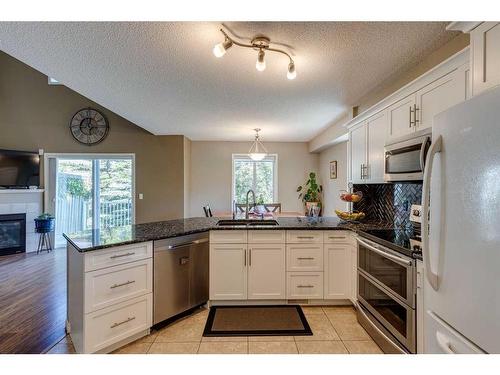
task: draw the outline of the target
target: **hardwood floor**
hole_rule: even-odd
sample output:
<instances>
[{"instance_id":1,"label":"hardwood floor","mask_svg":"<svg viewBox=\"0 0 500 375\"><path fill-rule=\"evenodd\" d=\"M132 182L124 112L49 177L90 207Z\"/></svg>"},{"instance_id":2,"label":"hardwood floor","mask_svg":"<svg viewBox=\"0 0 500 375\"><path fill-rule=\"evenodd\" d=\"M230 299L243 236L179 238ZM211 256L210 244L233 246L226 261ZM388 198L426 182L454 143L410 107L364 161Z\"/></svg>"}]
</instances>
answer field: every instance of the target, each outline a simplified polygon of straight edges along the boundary
<instances>
[{"instance_id":1,"label":"hardwood floor","mask_svg":"<svg viewBox=\"0 0 500 375\"><path fill-rule=\"evenodd\" d=\"M50 253L36 254L20 254L0 257L0 353L4 354L31 353L44 353L65 336L66 304L66 248L59 248Z\"/></svg>"}]
</instances>

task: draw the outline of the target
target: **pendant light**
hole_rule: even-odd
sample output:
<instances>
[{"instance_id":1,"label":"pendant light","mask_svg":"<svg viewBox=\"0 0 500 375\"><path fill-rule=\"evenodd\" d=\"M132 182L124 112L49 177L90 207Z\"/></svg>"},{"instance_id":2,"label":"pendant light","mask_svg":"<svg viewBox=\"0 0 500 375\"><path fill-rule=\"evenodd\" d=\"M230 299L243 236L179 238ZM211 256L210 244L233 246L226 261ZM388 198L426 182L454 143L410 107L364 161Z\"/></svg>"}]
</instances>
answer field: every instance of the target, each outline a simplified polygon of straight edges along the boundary
<instances>
[{"instance_id":1,"label":"pendant light","mask_svg":"<svg viewBox=\"0 0 500 375\"><path fill-rule=\"evenodd\" d=\"M249 155L252 160L256 161L260 161L264 159L267 155L267 151L260 140L259 134L260 128L255 128L254 131L256 132L255 137L255 139L249 151Z\"/></svg>"}]
</instances>

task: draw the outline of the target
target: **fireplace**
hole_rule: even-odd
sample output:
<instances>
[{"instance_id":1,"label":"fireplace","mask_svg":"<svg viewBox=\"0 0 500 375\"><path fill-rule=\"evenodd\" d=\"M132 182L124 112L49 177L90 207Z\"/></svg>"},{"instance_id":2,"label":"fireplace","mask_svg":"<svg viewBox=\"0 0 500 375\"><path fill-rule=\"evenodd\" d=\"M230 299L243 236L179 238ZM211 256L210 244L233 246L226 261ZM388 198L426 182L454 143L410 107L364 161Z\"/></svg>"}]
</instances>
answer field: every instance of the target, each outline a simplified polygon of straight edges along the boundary
<instances>
[{"instance_id":1,"label":"fireplace","mask_svg":"<svg viewBox=\"0 0 500 375\"><path fill-rule=\"evenodd\" d=\"M21 214L10 214L0 215L0 256L17 253L21 253L26 251L26 213Z\"/></svg>"}]
</instances>

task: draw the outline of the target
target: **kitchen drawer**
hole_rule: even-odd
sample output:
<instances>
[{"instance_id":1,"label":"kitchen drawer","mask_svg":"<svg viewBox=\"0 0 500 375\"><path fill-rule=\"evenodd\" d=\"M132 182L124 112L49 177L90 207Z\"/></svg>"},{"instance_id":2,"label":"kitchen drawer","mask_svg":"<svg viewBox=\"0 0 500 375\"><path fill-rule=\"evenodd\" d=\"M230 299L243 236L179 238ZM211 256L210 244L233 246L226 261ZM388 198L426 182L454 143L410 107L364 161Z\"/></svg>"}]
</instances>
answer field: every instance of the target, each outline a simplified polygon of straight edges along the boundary
<instances>
[{"instance_id":1,"label":"kitchen drawer","mask_svg":"<svg viewBox=\"0 0 500 375\"><path fill-rule=\"evenodd\" d=\"M247 230L211 230L210 233L210 243L227 243L231 244L247 243Z\"/></svg>"},{"instance_id":2,"label":"kitchen drawer","mask_svg":"<svg viewBox=\"0 0 500 375\"><path fill-rule=\"evenodd\" d=\"M287 271L323 271L323 245L312 245L296 244L286 245Z\"/></svg>"},{"instance_id":3,"label":"kitchen drawer","mask_svg":"<svg viewBox=\"0 0 500 375\"><path fill-rule=\"evenodd\" d=\"M285 243L285 230L248 230L248 243L263 243L267 244L274 243Z\"/></svg>"},{"instance_id":4,"label":"kitchen drawer","mask_svg":"<svg viewBox=\"0 0 500 375\"><path fill-rule=\"evenodd\" d=\"M309 230L298 231L296 230L290 230L292 231L287 231L286 240L287 243L323 243L323 231Z\"/></svg>"},{"instance_id":5,"label":"kitchen drawer","mask_svg":"<svg viewBox=\"0 0 500 375\"><path fill-rule=\"evenodd\" d=\"M145 242L136 244L120 246L107 249L97 250L85 253L85 272L113 266L131 262L152 257L152 242Z\"/></svg>"},{"instance_id":6,"label":"kitchen drawer","mask_svg":"<svg viewBox=\"0 0 500 375\"><path fill-rule=\"evenodd\" d=\"M85 273L85 313L89 313L129 299L143 295L152 292L152 270L153 260L150 258L143 260Z\"/></svg>"},{"instance_id":7,"label":"kitchen drawer","mask_svg":"<svg viewBox=\"0 0 500 375\"><path fill-rule=\"evenodd\" d=\"M323 299L323 272L287 272L287 299Z\"/></svg>"},{"instance_id":8,"label":"kitchen drawer","mask_svg":"<svg viewBox=\"0 0 500 375\"><path fill-rule=\"evenodd\" d=\"M152 324L152 294L150 293L104 309L85 315L84 321L85 353L94 353L111 345L150 328Z\"/></svg>"},{"instance_id":9,"label":"kitchen drawer","mask_svg":"<svg viewBox=\"0 0 500 375\"><path fill-rule=\"evenodd\" d=\"M353 239L351 233L348 231L332 230L328 230L330 231L324 231L324 243L345 243L349 244L353 243Z\"/></svg>"}]
</instances>

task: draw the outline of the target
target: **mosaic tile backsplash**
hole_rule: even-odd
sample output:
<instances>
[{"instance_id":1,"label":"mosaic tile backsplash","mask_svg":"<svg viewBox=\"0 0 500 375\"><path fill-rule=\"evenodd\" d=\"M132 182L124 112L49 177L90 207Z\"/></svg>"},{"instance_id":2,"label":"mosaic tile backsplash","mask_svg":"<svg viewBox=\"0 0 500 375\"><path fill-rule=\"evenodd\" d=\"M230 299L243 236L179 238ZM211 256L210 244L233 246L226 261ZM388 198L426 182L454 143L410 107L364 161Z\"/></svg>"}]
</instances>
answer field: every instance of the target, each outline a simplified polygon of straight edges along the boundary
<instances>
[{"instance_id":1,"label":"mosaic tile backsplash","mask_svg":"<svg viewBox=\"0 0 500 375\"><path fill-rule=\"evenodd\" d=\"M384 222L393 223L395 227L406 227L411 225L409 220L411 204L421 204L422 194L422 182L416 182L414 183L374 184L354 184L353 191L363 191L363 198L361 202L353 203L353 209L359 211L365 212L368 220L380 221Z\"/></svg>"}]
</instances>

